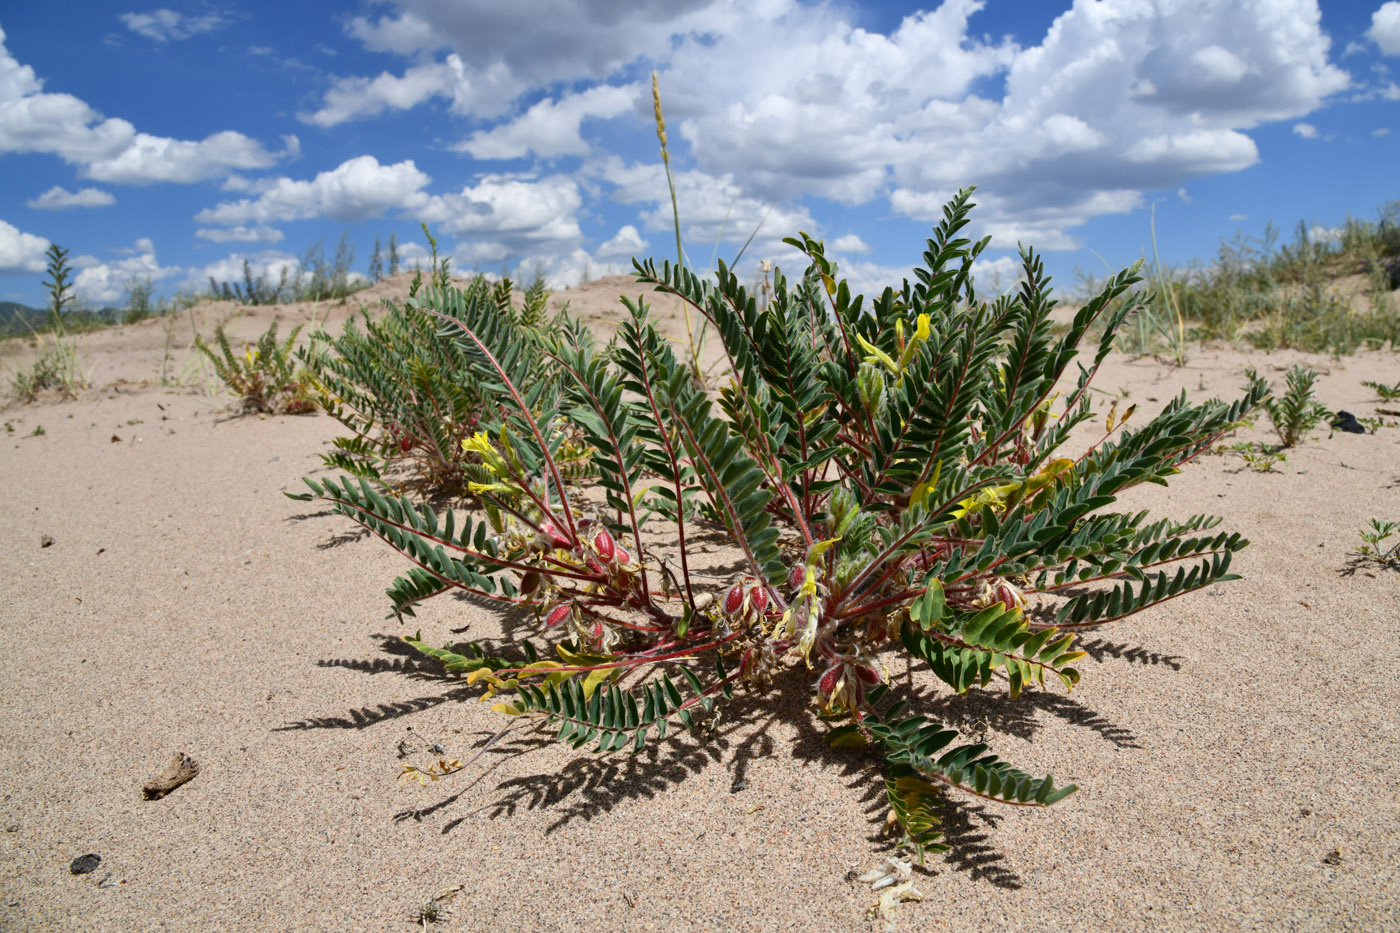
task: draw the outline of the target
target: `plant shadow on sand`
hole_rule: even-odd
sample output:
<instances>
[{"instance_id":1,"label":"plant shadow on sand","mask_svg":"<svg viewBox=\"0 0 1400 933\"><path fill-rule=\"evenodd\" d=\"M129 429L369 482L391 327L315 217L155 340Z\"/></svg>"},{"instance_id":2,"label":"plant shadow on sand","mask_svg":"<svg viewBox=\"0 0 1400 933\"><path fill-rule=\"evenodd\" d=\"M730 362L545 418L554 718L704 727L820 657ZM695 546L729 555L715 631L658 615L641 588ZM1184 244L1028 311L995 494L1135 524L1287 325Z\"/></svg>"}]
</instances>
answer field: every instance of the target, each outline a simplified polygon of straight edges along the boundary
<instances>
[{"instance_id":1,"label":"plant shadow on sand","mask_svg":"<svg viewBox=\"0 0 1400 933\"><path fill-rule=\"evenodd\" d=\"M394 821L419 820L467 801L475 803L470 812L451 818L440 830L446 835L480 812L492 819L508 818L520 810L552 810L558 815L545 832L552 832L579 820L590 821L633 799L652 799L715 764L729 769L732 793L745 788L750 762L774 754L776 726L797 734L790 751L796 760L836 771L849 789L858 793L872 824L871 844L887 847L891 841L884 828L886 805L876 753L828 748L811 704L811 691L804 671L777 679L766 697L740 692L715 715L698 719L699 738L678 725L664 740L652 740L641 753L595 757L583 750L565 765L500 781L495 798L481 802L474 790L505 762L559 745L539 728L517 731L521 720L496 733L483 732L466 759L465 784L437 802L396 812ZM916 686L908 670L895 675L915 709L969 733L1005 734L1031 741L1042 727L1042 713L1090 731L1119 749L1141 748L1135 733L1072 697L1039 689L1027 689L1014 704L977 691L960 697ZM385 657L365 659L330 658L316 662L319 667L338 667L370 675L391 674L444 686L446 690L400 702L352 709L340 715L309 717L273 730L360 729L420 713L444 703L475 699L481 691L442 671L441 664L417 653L394 634L376 634ZM1022 882L990 835L1004 817L991 806L951 791L936 809L947 851L930 857L931 870L940 858L946 867L1001 888L1019 888ZM1181 667L1178 659L1098 639L1087 639L1083 646L1096 661ZM507 620L514 625L530 625L529 613L518 613L523 618Z\"/></svg>"}]
</instances>

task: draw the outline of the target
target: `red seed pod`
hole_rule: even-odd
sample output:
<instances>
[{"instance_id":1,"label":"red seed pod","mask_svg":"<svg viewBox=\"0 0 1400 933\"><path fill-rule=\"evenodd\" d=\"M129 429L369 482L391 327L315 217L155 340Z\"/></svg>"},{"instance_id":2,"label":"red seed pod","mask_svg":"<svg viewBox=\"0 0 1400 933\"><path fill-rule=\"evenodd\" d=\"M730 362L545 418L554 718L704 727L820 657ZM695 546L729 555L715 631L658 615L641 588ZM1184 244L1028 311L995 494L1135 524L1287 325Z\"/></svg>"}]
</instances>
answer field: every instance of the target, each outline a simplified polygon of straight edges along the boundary
<instances>
[{"instance_id":1,"label":"red seed pod","mask_svg":"<svg viewBox=\"0 0 1400 933\"><path fill-rule=\"evenodd\" d=\"M792 568L789 574L788 583L789 588L795 590L801 586L805 580L805 565L799 564Z\"/></svg>"},{"instance_id":2,"label":"red seed pod","mask_svg":"<svg viewBox=\"0 0 1400 933\"><path fill-rule=\"evenodd\" d=\"M751 604L756 612L762 614L765 610L768 603L768 594L766 588L761 585L756 585L749 590L749 596Z\"/></svg>"},{"instance_id":3,"label":"red seed pod","mask_svg":"<svg viewBox=\"0 0 1400 933\"><path fill-rule=\"evenodd\" d=\"M880 684L882 679L877 669L871 666L862 664L852 665L855 675L868 686L874 686Z\"/></svg>"},{"instance_id":4,"label":"red seed pod","mask_svg":"<svg viewBox=\"0 0 1400 933\"><path fill-rule=\"evenodd\" d=\"M723 610L726 615L733 615L737 613L743 605L744 597L744 590L741 584L734 584L727 593L723 605Z\"/></svg>"},{"instance_id":5,"label":"red seed pod","mask_svg":"<svg viewBox=\"0 0 1400 933\"><path fill-rule=\"evenodd\" d=\"M539 573L534 571L527 571L522 577L520 587L520 592L525 595L533 593L539 586L541 582L541 577Z\"/></svg>"},{"instance_id":6,"label":"red seed pod","mask_svg":"<svg viewBox=\"0 0 1400 933\"><path fill-rule=\"evenodd\" d=\"M594 537L593 542L595 550L604 561L610 562L614 559L616 548L613 538L606 528L601 528Z\"/></svg>"},{"instance_id":7,"label":"red seed pod","mask_svg":"<svg viewBox=\"0 0 1400 933\"><path fill-rule=\"evenodd\" d=\"M549 546L556 548L566 548L570 546L570 542L562 533L558 528L553 521L546 519L541 525L541 534Z\"/></svg>"},{"instance_id":8,"label":"red seed pod","mask_svg":"<svg viewBox=\"0 0 1400 933\"><path fill-rule=\"evenodd\" d=\"M994 590L995 598L1000 601L1007 610L1015 609L1016 605L1015 597L1011 588L1006 583L998 583Z\"/></svg>"},{"instance_id":9,"label":"red seed pod","mask_svg":"<svg viewBox=\"0 0 1400 933\"><path fill-rule=\"evenodd\" d=\"M549 611L545 618L545 623L547 627L552 627L562 623L572 613L572 607L567 604L560 604Z\"/></svg>"},{"instance_id":10,"label":"red seed pod","mask_svg":"<svg viewBox=\"0 0 1400 933\"><path fill-rule=\"evenodd\" d=\"M626 565L631 562L631 558L629 552L619 545L615 550L616 561L621 565Z\"/></svg>"},{"instance_id":11,"label":"red seed pod","mask_svg":"<svg viewBox=\"0 0 1400 933\"><path fill-rule=\"evenodd\" d=\"M413 437L405 436L399 443L400 452L407 452L413 447Z\"/></svg>"},{"instance_id":12,"label":"red seed pod","mask_svg":"<svg viewBox=\"0 0 1400 933\"><path fill-rule=\"evenodd\" d=\"M821 676L818 682L819 693L826 698L830 698L834 692L842 675L843 665L831 665Z\"/></svg>"}]
</instances>

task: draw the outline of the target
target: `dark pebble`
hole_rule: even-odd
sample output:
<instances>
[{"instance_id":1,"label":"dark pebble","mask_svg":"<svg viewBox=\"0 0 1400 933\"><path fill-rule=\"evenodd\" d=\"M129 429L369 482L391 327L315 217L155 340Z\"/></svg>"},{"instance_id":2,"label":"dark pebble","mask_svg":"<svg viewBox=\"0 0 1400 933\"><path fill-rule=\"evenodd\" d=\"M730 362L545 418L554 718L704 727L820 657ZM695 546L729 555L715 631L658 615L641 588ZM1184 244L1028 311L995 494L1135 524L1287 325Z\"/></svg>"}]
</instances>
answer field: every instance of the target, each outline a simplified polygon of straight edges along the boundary
<instances>
[{"instance_id":1,"label":"dark pebble","mask_svg":"<svg viewBox=\"0 0 1400 933\"><path fill-rule=\"evenodd\" d=\"M70 866L70 872L75 875L87 874L93 871L98 867L102 860L101 856L89 853L81 856L73 860Z\"/></svg>"},{"instance_id":2,"label":"dark pebble","mask_svg":"<svg viewBox=\"0 0 1400 933\"><path fill-rule=\"evenodd\" d=\"M1357 420L1353 414L1344 410L1336 412L1336 417L1331 423L1331 427L1335 428L1347 433L1363 434L1367 433L1366 428L1361 424Z\"/></svg>"}]
</instances>

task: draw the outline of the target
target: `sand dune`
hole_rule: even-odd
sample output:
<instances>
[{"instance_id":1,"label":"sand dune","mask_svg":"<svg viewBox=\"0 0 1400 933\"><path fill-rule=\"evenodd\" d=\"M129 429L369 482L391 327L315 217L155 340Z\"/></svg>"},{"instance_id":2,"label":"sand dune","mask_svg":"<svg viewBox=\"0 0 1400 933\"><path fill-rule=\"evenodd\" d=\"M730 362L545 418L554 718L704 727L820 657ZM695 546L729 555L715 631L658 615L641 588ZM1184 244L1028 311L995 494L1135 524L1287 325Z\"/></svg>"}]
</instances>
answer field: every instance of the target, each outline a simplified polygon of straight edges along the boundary
<instances>
[{"instance_id":1,"label":"sand dune","mask_svg":"<svg viewBox=\"0 0 1400 933\"><path fill-rule=\"evenodd\" d=\"M0 504L4 646L0 669L0 929L400 930L433 894L459 884L442 929L884 929L869 913L878 895L850 878L880 860L874 760L823 745L804 683L759 700L738 696L708 744L681 735L637 756L581 757L521 729L463 773L424 789L395 780L404 760L426 764L431 742L464 759L502 724L499 717L402 646L382 591L404 562L342 520L279 494L322 472L319 455L340 427L327 417L232 417L190 355L190 335L228 317L236 338L329 316L332 327L379 294L358 294L346 305L239 310L223 303L79 338L95 387L78 399L6 409L0 468L10 493ZM927 708L953 718L986 718L992 747L1023 767L1080 784L1080 792L1043 813L953 797L942 812L951 849L916 877L925 900L899 908L900 929L1395 929L1400 923L1400 573L1358 565L1351 552L1368 518L1400 518L1400 427L1369 435L1314 433L1276 474L1249 473L1235 455L1201 457L1167 489L1135 489L1125 503L1180 517L1210 511L1254 541L1235 563L1245 579L1182 598L1085 638L1084 682L1071 694L1046 688L1012 702L995 693L959 699L928 689ZM1370 417L1383 408L1361 380L1400 380L1396 353L1331 358L1196 348L1185 368L1117 357L1097 381L1153 412L1184 386L1195 396L1234 394L1251 364L1275 380L1298 359L1323 371L1317 394L1325 404ZM479 607L446 598L420 613L421 630L435 643L501 634L501 621ZM555 297L604 333L638 285L612 278ZM199 762L199 776L156 801L140 791L180 751ZM34 351L16 340L0 345L0 366L21 365ZM74 876L69 863L88 852L102 857L95 871ZM663 301L670 334L683 332ZM402 294L404 277L378 292Z\"/></svg>"}]
</instances>

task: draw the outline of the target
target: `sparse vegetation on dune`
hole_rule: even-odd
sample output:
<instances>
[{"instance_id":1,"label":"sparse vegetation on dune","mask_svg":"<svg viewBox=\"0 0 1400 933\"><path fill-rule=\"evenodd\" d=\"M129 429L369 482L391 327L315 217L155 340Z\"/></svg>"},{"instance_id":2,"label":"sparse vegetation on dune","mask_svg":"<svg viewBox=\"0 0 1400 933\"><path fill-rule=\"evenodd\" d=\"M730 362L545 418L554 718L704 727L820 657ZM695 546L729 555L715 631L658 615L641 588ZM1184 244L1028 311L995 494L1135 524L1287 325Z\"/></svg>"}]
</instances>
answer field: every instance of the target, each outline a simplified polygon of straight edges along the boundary
<instances>
[{"instance_id":1,"label":"sparse vegetation on dune","mask_svg":"<svg viewBox=\"0 0 1400 933\"><path fill-rule=\"evenodd\" d=\"M1393 292L1400 286L1400 200L1383 206L1375 222L1349 217L1337 230L1320 230L1300 221L1290 244L1278 245L1278 233L1271 225L1260 239L1238 236L1222 245L1213 263L1173 271L1159 266L1149 287L1153 299L1124 328L1118 345L1128 353L1156 354L1181 363L1186 342L1219 340L1269 350L1287 348L1344 355L1362 348L1400 347L1400 304ZM1092 275L1082 289L1087 293L1096 290Z\"/></svg>"}]
</instances>

